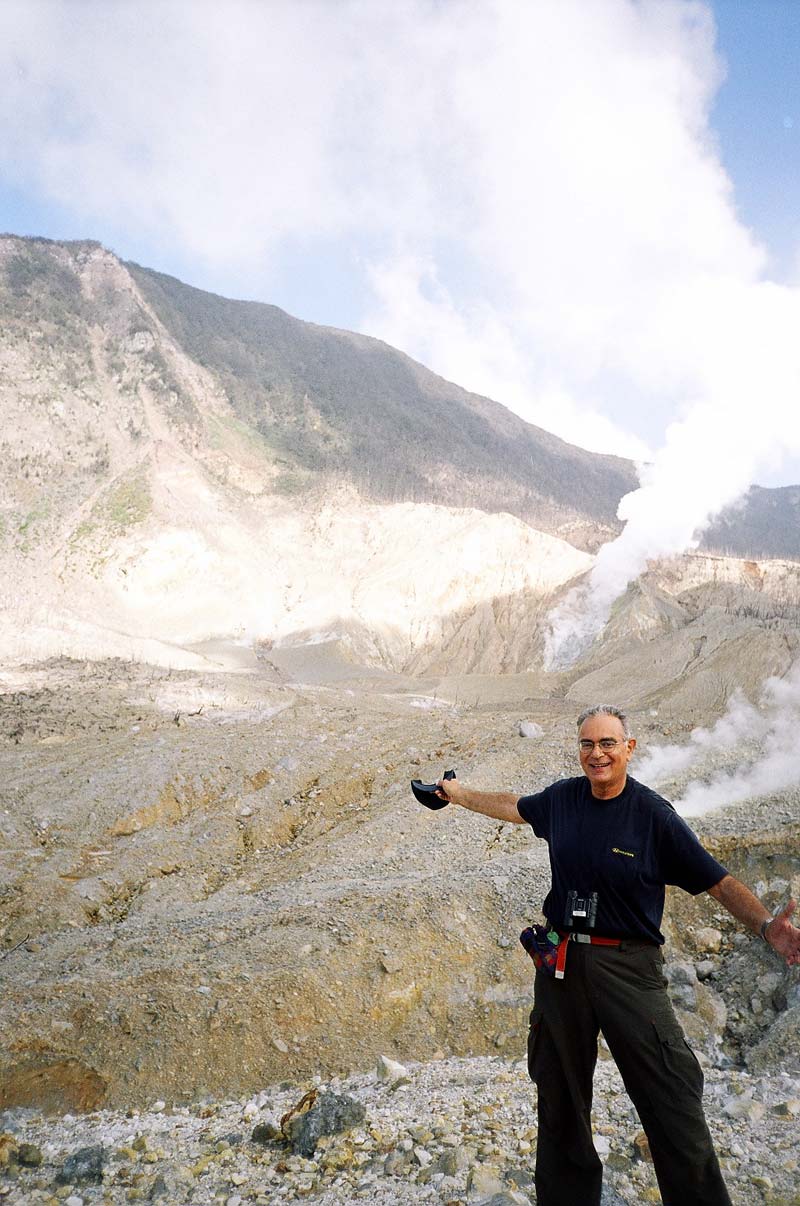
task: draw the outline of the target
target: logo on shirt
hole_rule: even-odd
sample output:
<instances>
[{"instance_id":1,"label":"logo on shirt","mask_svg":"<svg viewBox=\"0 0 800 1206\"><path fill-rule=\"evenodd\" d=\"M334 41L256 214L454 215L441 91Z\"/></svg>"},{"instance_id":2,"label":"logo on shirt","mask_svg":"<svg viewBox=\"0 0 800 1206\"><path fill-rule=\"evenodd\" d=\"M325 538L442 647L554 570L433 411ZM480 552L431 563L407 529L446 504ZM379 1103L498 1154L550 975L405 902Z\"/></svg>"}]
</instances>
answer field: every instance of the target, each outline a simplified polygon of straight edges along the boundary
<instances>
[{"instance_id":1,"label":"logo on shirt","mask_svg":"<svg viewBox=\"0 0 800 1206\"><path fill-rule=\"evenodd\" d=\"M618 847L613 847L612 852L616 854L623 855L627 857L634 858L636 857L635 853L630 851L624 850Z\"/></svg>"}]
</instances>

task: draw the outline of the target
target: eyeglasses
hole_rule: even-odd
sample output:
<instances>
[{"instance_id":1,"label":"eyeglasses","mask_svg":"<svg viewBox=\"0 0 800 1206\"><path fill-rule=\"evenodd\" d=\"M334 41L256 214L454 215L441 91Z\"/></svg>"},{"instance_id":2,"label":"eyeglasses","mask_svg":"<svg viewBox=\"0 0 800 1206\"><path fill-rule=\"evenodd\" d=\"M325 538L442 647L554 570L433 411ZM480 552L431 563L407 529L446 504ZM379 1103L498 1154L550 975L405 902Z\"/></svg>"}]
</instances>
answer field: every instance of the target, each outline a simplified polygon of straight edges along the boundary
<instances>
[{"instance_id":1,"label":"eyeglasses","mask_svg":"<svg viewBox=\"0 0 800 1206\"><path fill-rule=\"evenodd\" d=\"M595 742L582 738L579 742L580 751L588 753L593 751L596 745L605 751L610 751L616 748L617 746L626 743L612 738L605 738Z\"/></svg>"}]
</instances>

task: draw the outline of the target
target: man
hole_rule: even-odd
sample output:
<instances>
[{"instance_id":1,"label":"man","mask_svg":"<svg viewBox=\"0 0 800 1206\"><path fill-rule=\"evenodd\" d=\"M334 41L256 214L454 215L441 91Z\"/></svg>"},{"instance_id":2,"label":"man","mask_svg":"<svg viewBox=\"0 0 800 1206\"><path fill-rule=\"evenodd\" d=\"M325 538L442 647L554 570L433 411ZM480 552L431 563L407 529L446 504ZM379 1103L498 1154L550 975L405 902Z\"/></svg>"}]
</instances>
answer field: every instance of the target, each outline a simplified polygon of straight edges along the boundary
<instances>
[{"instance_id":1,"label":"man","mask_svg":"<svg viewBox=\"0 0 800 1206\"><path fill-rule=\"evenodd\" d=\"M565 960L563 979L537 969L528 1045L528 1070L538 1089L538 1132L535 1180L538 1206L599 1206L603 1168L592 1142L590 1113L598 1031L603 1033L648 1137L664 1206L731 1206L702 1109L703 1073L684 1037L665 990L660 928L667 882L696 895L705 890L791 964L800 963L800 930L791 923L793 900L774 918L757 898L708 853L669 803L626 774L636 744L623 711L605 704L585 711L578 719L579 755L583 776L561 781L532 796L473 791L456 780L441 780L436 788L441 798L499 820L527 824L548 843L553 883L542 907L550 928L569 938L559 954Z\"/></svg>"}]
</instances>

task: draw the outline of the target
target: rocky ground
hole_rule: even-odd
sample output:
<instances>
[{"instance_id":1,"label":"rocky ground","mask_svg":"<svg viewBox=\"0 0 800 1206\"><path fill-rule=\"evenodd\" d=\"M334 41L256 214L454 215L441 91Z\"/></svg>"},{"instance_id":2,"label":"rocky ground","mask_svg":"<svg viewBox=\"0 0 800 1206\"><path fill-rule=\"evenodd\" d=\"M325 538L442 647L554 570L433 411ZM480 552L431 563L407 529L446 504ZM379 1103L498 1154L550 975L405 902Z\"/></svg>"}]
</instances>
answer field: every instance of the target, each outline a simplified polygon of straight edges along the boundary
<instances>
[{"instance_id":1,"label":"rocky ground","mask_svg":"<svg viewBox=\"0 0 800 1206\"><path fill-rule=\"evenodd\" d=\"M532 970L516 936L538 914L547 879L546 849L522 826L502 826L452 808L429 814L410 796L409 777L434 778L451 765L474 786L530 790L573 771L575 700L543 689L541 675L413 679L357 669L330 648L284 650L205 649L227 666L224 673L169 671L140 664L61 661L4 672L0 705L0 942L0 1192L8 1201L280 1201L302 1196L321 1203L442 1201L535 1200L529 1179L535 1136L534 1093L518 1060L525 1048ZM667 971L679 1016L706 1068L709 1118L738 1203L796 1202L800 1013L798 977L705 897L672 894L666 911ZM711 812L694 822L707 845L774 907L800 891L798 793L790 789ZM609 1062L600 1063L595 1116L614 1202L656 1201L652 1169L633 1143L639 1128ZM300 1154L278 1139L254 1140L313 1088L357 1100L366 1112L353 1128L321 1139L313 1156ZM692 724L680 708L650 702L633 714L642 749L686 740ZM734 770L741 742L707 755L704 774ZM408 1084L383 1081L370 1071L382 1057L408 1064Z\"/></svg>"},{"instance_id":2,"label":"rocky ground","mask_svg":"<svg viewBox=\"0 0 800 1206\"><path fill-rule=\"evenodd\" d=\"M0 1115L0 1162L4 1176L0 1194L7 1203L69 1204L144 1201L263 1206L302 1199L317 1206L340 1206L358 1200L390 1206L403 1203L478 1203L510 1206L536 1202L532 1178L536 1134L534 1095L523 1062L496 1057L434 1061L405 1068L383 1059L375 1071L340 1080L274 1086L239 1100L207 1101L177 1108L158 1101L146 1109L48 1119L30 1110L10 1110ZM797 1128L800 1115L800 1079L788 1075L748 1076L736 1068L706 1071L709 1122L733 1200L740 1205L796 1206L799 1201ZM601 1059L596 1078L595 1135L605 1165L603 1206L660 1202L646 1143L612 1061ZM280 1121L309 1094L316 1095L303 1115L281 1125Z\"/></svg>"}]
</instances>

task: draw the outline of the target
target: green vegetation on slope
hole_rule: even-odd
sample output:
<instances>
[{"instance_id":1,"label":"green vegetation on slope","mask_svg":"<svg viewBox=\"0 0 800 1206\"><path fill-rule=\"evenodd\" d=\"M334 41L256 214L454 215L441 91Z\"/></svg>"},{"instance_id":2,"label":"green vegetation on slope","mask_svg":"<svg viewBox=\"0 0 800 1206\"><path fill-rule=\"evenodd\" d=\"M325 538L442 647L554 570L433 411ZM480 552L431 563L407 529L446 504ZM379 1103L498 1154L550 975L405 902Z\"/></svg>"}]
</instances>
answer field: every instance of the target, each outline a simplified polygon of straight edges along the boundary
<instances>
[{"instance_id":1,"label":"green vegetation on slope","mask_svg":"<svg viewBox=\"0 0 800 1206\"><path fill-rule=\"evenodd\" d=\"M120 535L146 519L151 512L152 498L146 466L140 465L130 472L114 480L102 493L95 502L88 518L79 525L72 537L73 541L80 541L100 532L104 537Z\"/></svg>"}]
</instances>

